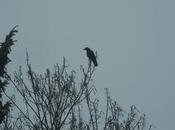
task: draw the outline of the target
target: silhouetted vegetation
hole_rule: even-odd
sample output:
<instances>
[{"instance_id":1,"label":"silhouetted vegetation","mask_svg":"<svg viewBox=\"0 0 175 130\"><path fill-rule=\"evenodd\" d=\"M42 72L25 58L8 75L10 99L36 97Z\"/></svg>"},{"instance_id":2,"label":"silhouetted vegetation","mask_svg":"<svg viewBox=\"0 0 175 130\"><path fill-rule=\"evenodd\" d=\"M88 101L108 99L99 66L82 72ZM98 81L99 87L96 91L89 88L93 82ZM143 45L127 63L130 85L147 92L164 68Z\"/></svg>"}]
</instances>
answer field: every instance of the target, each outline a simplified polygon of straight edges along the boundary
<instances>
[{"instance_id":1,"label":"silhouetted vegetation","mask_svg":"<svg viewBox=\"0 0 175 130\"><path fill-rule=\"evenodd\" d=\"M146 118L144 114L142 115L134 105L130 107L130 112L125 112L119 104L115 101L113 101L111 97L107 88L105 89L106 95L106 110L104 113L99 107L100 100L96 96L96 88L92 83L93 75L95 71L96 67L89 60L88 67L80 66L81 73L81 77L80 81L77 81L75 70L69 71L64 57L62 64L58 64L54 65L53 69L46 69L46 71L41 74L39 74L32 69L32 65L30 62L28 52L26 52L26 62L27 70L23 70L20 66L19 70L15 71L12 77L6 72L6 64L10 61L5 59L2 63L4 67L2 65L0 71L6 74L0 76L4 79L5 87L9 81L14 89L16 93L15 93L17 101L2 89L1 93L6 95L5 96L9 99L8 103L12 104L14 108L16 108L15 112L7 113L4 115L8 117L4 122L4 117L0 117L1 119L0 130L67 130L98 130L102 129L107 130L140 130L151 129L151 125L146 126ZM11 44L9 44L7 48L14 44L12 37L17 31L14 27L8 36L11 40ZM6 58L8 59L7 55L10 51L7 53L0 53L0 58L5 54ZM2 84L1 86L3 89L4 87ZM0 112L3 111L1 107ZM7 110L9 112L9 106Z\"/></svg>"},{"instance_id":2,"label":"silhouetted vegetation","mask_svg":"<svg viewBox=\"0 0 175 130\"><path fill-rule=\"evenodd\" d=\"M4 102L3 103L2 97L3 99L2 95L3 97L3 92L5 92L5 89L8 84L7 68L7 64L11 61L8 56L8 55L11 51L11 46L15 44L13 43L17 41L12 39L14 38L13 37L17 31L16 28L18 26L16 26L8 33L10 34L6 35L5 40L4 42L0 43L0 125L7 117L8 113L10 109L11 103L10 101Z\"/></svg>"}]
</instances>

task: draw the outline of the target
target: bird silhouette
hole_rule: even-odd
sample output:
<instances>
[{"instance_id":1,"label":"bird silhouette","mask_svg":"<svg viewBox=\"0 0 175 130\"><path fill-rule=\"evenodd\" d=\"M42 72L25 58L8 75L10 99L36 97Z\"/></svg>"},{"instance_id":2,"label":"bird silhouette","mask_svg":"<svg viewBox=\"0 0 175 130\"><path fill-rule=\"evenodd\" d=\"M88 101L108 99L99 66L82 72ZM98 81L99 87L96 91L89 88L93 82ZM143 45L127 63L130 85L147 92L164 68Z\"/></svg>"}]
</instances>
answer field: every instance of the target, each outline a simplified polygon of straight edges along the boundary
<instances>
[{"instance_id":1,"label":"bird silhouette","mask_svg":"<svg viewBox=\"0 0 175 130\"><path fill-rule=\"evenodd\" d=\"M86 50L87 56L89 59L89 60L93 62L94 66L98 66L98 65L95 54L94 53L90 48L86 47L83 49Z\"/></svg>"}]
</instances>

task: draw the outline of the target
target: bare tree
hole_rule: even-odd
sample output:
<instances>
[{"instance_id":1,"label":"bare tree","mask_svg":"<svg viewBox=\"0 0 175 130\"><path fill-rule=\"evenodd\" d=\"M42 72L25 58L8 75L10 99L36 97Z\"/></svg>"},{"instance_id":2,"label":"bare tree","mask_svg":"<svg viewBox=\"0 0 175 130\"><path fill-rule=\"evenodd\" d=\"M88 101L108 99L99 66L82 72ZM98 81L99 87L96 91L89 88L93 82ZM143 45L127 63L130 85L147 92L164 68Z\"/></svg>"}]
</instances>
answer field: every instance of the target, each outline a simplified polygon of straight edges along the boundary
<instances>
[{"instance_id":1,"label":"bare tree","mask_svg":"<svg viewBox=\"0 0 175 130\"><path fill-rule=\"evenodd\" d=\"M151 129L153 125L148 125L148 128L146 125L146 115L144 114L142 115L136 107L137 106L132 105L130 108L130 112L128 113L124 111L121 107L116 101L112 101L111 96L109 94L108 88L106 88L106 93L107 101L106 110L105 123L104 130L143 130L147 129L149 130Z\"/></svg>"},{"instance_id":2,"label":"bare tree","mask_svg":"<svg viewBox=\"0 0 175 130\"><path fill-rule=\"evenodd\" d=\"M89 59L87 67L79 66L82 73L81 80L77 81L75 77L76 75L75 70L68 71L68 66L64 57L61 65L58 64L54 65L53 69L47 69L43 74L39 74L33 70L32 66L29 61L29 56L26 50L26 66L27 70L23 70L21 66L18 70L14 72L14 77L9 75L8 73L4 73L5 81L10 83L11 87L15 88L16 93L14 97L8 95L12 95L2 90L3 86L1 85L0 94L3 93L9 100L8 102L12 104L14 108L18 110L19 115L15 115L9 113L5 115L6 118L5 123L0 125L0 130L61 130L65 129L69 130L99 130L103 126L104 130L151 130L153 125L146 125L146 118L145 114L141 114L135 106L131 106L129 112L125 112L119 104L115 101L113 101L111 97L107 88L105 89L106 95L106 108L104 120L104 125L99 123L99 119L102 119L103 112L100 110L99 105L100 100L95 96L96 92L96 88L92 83L93 75L95 71L95 67ZM84 117L83 112L84 111L81 106L86 106L88 110L89 117ZM10 38L17 32L14 28L10 34L9 33ZM1 106L0 113L3 113ZM0 52L0 56L3 57L3 56Z\"/></svg>"},{"instance_id":3,"label":"bare tree","mask_svg":"<svg viewBox=\"0 0 175 130\"><path fill-rule=\"evenodd\" d=\"M57 63L54 67L53 71L46 69L46 72L43 74L38 74L32 70L32 66L29 62L29 58L28 53L26 53L27 65L27 72L26 74L28 79L25 78L23 72L22 67L19 67L19 70L14 73L15 77L13 81L9 75L9 81L11 81L19 94L23 100L24 108L20 108L20 105L5 93L6 95L16 107L19 111L19 116L15 120L15 124L13 121L13 127L9 126L9 130L21 129L22 130L59 130L63 129L78 130L96 130L100 129L98 120L102 117L102 111L98 108L99 102L99 98L92 98L92 91L95 95L96 89L91 83L93 74L96 68L89 62L87 69L80 67L82 71L83 75L81 80L79 84L76 84L75 79L75 71L68 72L67 70L68 66L66 65L65 58L63 58L63 63L60 67ZM106 106L105 119L104 130L142 130L146 129L146 119L144 114L140 115L139 111L134 105L130 107L130 112L126 113L118 104L117 102L112 100L106 87ZM86 122L83 118L81 106L83 102L87 104L89 115L89 122ZM150 124L149 129L150 130L152 126Z\"/></svg>"},{"instance_id":4,"label":"bare tree","mask_svg":"<svg viewBox=\"0 0 175 130\"><path fill-rule=\"evenodd\" d=\"M26 54L27 58L27 69L28 67L27 73L28 81L22 76L24 76L21 66L18 71L14 73L15 77L14 81L9 75L9 80L11 81L23 100L26 108L21 109L19 104L15 103L8 95L6 95L13 103L18 109L20 113L18 121L20 122L20 128L22 125L23 129L50 130L59 130L62 128L66 127L66 123L71 123L71 129L75 128L75 119L74 110L86 97L88 92L89 95L91 92L91 87L87 87L92 77L93 71L89 70L85 73L83 70L84 75L86 75L81 82L79 86L76 86L75 80L74 71L69 72L68 74L67 69L65 58L63 58L63 63L61 67L57 64L54 66L54 70L52 73L48 68L44 74L38 74L32 70L32 66L29 62L29 57L27 52ZM73 117L72 118L71 122L67 122L69 117ZM15 128L19 128L17 121ZM93 67L90 64L89 69Z\"/></svg>"},{"instance_id":5,"label":"bare tree","mask_svg":"<svg viewBox=\"0 0 175 130\"><path fill-rule=\"evenodd\" d=\"M89 87L88 85L90 81L91 79L92 81L92 76L95 70L95 67L92 67L91 62L90 60L89 63L87 71L86 71L83 69L82 68L84 77L83 82L84 82L86 87L85 87L86 89L85 94L86 102L88 109L90 117L89 124L88 122L88 127L92 127L92 130L98 130L98 121L101 116L102 112L98 109L98 105L99 101L97 98L93 99L91 99L91 95L90 94L92 91L96 93L96 89L93 85L90 90L88 87Z\"/></svg>"},{"instance_id":6,"label":"bare tree","mask_svg":"<svg viewBox=\"0 0 175 130\"><path fill-rule=\"evenodd\" d=\"M66 65L65 58L63 58L63 63L60 67L57 63L54 67L53 71L46 69L46 72L43 74L38 74L32 70L32 66L29 62L29 58L28 53L26 53L27 73L26 71L27 79L23 73L22 67L19 67L19 70L14 73L14 80L7 74L8 78L16 89L18 93L23 100L23 108L19 107L21 106L5 93L10 100L19 111L19 115L18 116L13 123L13 125L9 125L8 130L13 130L18 129L25 130L59 130L63 129L78 130L96 130L100 129L98 120L102 117L102 111L98 108L99 102L99 98L92 98L92 91L95 95L96 89L91 83L93 74L96 68L89 62L87 69L81 66L81 68L83 75L81 80L79 84L76 84L75 79L75 71L68 72L67 70L68 66ZM105 119L104 130L142 130L146 129L146 119L144 114L140 115L139 111L134 105L130 107L130 112L126 113L118 104L117 102L112 100L106 87L106 106ZM86 103L88 108L89 116L89 122L86 122L83 118L81 111L83 111L81 108L82 102ZM150 124L149 129L150 130L152 126Z\"/></svg>"}]
</instances>

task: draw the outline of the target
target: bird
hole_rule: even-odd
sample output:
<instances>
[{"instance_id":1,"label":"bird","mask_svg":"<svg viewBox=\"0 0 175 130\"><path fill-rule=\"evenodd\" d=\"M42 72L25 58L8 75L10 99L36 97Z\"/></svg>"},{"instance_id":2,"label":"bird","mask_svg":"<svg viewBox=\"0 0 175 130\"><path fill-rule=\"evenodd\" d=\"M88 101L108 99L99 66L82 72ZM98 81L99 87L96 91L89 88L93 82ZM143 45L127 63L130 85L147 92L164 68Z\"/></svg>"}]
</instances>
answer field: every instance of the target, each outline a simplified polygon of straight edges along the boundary
<instances>
[{"instance_id":1,"label":"bird","mask_svg":"<svg viewBox=\"0 0 175 130\"><path fill-rule=\"evenodd\" d=\"M86 50L87 56L89 59L89 60L93 62L94 66L98 66L98 65L95 54L94 53L90 48L86 47L82 50Z\"/></svg>"}]
</instances>

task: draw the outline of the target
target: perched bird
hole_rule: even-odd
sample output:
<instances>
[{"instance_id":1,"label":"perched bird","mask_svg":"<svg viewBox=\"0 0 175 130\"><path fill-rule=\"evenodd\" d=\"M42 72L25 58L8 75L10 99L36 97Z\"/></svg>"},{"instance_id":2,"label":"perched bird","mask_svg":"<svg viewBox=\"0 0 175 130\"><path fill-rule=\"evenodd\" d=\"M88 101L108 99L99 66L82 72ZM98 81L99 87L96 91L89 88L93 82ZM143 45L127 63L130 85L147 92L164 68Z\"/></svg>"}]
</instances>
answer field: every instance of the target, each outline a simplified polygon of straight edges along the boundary
<instances>
[{"instance_id":1,"label":"perched bird","mask_svg":"<svg viewBox=\"0 0 175 130\"><path fill-rule=\"evenodd\" d=\"M95 54L94 53L90 48L87 47L83 49L86 50L87 54L87 56L91 62L92 61L94 64L94 66L98 66L98 65Z\"/></svg>"}]
</instances>

